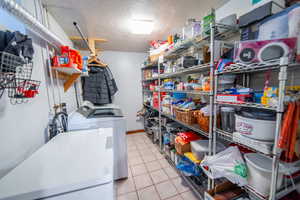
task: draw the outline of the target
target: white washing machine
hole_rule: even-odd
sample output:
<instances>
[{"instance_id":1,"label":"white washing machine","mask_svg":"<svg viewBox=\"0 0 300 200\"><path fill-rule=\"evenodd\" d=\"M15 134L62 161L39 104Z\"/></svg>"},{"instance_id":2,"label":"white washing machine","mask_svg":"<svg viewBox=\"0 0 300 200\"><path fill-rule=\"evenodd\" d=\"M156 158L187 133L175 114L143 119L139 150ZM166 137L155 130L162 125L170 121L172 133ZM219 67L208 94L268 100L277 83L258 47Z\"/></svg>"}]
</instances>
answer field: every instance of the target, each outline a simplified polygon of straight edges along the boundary
<instances>
[{"instance_id":1,"label":"white washing machine","mask_svg":"<svg viewBox=\"0 0 300 200\"><path fill-rule=\"evenodd\" d=\"M70 114L68 120L68 130L70 131L91 129L100 128L113 128L113 137L114 159L114 179L116 180L126 178L128 177L127 150L126 127L126 120L122 113L121 109L117 105L110 104L103 106L95 106L91 103L86 101L84 103L77 111Z\"/></svg>"},{"instance_id":2,"label":"white washing machine","mask_svg":"<svg viewBox=\"0 0 300 200\"><path fill-rule=\"evenodd\" d=\"M0 200L32 200L36 199L55 200L115 200L115 195L113 173L113 141L112 136L113 130L110 128L106 129L100 129L77 131L71 134L67 133L63 133L56 136L50 141L39 149L0 180Z\"/></svg>"}]
</instances>

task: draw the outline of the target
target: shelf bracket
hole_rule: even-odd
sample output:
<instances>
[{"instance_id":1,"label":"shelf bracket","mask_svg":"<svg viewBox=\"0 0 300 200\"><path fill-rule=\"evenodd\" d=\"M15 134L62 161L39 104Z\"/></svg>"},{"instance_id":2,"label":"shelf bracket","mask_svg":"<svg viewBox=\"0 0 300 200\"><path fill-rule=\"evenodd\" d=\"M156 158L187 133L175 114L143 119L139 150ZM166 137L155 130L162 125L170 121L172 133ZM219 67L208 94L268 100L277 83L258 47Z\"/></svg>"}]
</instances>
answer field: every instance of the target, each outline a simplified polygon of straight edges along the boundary
<instances>
[{"instance_id":1,"label":"shelf bracket","mask_svg":"<svg viewBox=\"0 0 300 200\"><path fill-rule=\"evenodd\" d=\"M79 73L76 73L72 74L64 84L64 92L67 92L68 90L75 81L79 78L81 74Z\"/></svg>"}]
</instances>

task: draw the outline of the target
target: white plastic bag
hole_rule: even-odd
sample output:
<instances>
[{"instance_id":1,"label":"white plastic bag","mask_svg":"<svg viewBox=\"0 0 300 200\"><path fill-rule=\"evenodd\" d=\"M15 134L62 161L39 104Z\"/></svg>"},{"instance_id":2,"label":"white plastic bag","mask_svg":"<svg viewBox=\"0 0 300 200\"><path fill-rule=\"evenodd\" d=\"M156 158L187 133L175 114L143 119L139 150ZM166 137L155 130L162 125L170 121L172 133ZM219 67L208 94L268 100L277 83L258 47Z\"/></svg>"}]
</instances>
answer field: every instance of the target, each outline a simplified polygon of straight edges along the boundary
<instances>
[{"instance_id":1,"label":"white plastic bag","mask_svg":"<svg viewBox=\"0 0 300 200\"><path fill-rule=\"evenodd\" d=\"M206 175L212 179L214 179L224 177L226 178L233 183L237 184L240 186L244 186L248 184L247 179L247 169L246 165L238 148L236 147L229 147L223 151L213 156L205 156L200 165L203 170L206 174Z\"/></svg>"}]
</instances>

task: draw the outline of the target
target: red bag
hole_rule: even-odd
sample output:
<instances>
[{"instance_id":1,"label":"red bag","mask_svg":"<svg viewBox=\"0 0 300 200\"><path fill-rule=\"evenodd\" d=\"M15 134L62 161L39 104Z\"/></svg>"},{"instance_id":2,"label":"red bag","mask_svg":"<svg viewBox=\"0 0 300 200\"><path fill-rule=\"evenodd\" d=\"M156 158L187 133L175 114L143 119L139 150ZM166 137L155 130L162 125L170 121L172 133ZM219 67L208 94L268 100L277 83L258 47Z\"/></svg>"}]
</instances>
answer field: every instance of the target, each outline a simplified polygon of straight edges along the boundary
<instances>
[{"instance_id":1,"label":"red bag","mask_svg":"<svg viewBox=\"0 0 300 200\"><path fill-rule=\"evenodd\" d=\"M180 136L184 142L188 143L192 141L202 139L201 137L193 132L182 132L178 133L178 136Z\"/></svg>"}]
</instances>

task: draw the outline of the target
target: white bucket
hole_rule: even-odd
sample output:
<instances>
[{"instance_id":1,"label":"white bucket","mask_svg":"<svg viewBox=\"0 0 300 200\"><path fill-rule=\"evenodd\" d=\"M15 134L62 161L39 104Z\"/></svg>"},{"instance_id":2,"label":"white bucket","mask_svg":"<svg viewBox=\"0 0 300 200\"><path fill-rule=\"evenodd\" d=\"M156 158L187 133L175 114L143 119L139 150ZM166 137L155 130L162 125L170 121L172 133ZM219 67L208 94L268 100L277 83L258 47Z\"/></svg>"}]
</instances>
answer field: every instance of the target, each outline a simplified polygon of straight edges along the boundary
<instances>
[{"instance_id":1,"label":"white bucket","mask_svg":"<svg viewBox=\"0 0 300 200\"><path fill-rule=\"evenodd\" d=\"M269 157L265 156L255 153L249 153L244 155L248 169L248 184L250 188L252 188L258 193L265 197L269 196L271 184L272 168L272 159ZM281 166L278 173L277 186L278 190L281 186L283 181L283 177L282 166Z\"/></svg>"},{"instance_id":2,"label":"white bucket","mask_svg":"<svg viewBox=\"0 0 300 200\"><path fill-rule=\"evenodd\" d=\"M260 120L249 118L243 117L239 115L236 114L235 117L236 121L235 125L236 131L243 135L256 140L273 141L275 137L276 121L266 120Z\"/></svg>"}]
</instances>

